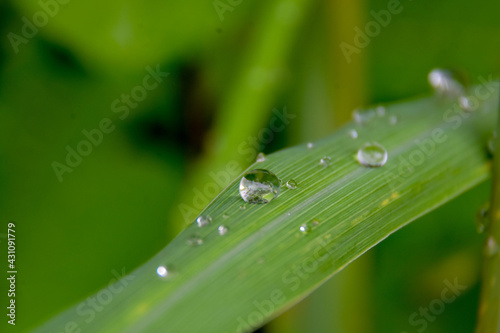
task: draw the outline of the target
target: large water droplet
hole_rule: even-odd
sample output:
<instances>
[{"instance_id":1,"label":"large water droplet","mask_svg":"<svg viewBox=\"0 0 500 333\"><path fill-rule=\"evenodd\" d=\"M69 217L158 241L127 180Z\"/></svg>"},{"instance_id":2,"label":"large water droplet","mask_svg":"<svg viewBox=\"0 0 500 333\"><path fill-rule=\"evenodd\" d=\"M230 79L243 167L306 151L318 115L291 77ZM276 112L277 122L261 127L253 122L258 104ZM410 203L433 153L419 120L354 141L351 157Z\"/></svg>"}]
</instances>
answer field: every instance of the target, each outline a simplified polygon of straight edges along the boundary
<instances>
[{"instance_id":1,"label":"large water droplet","mask_svg":"<svg viewBox=\"0 0 500 333\"><path fill-rule=\"evenodd\" d=\"M489 236L486 241L484 249L484 254L488 257L492 257L497 254L498 254L499 250L499 246L497 242L493 236Z\"/></svg>"},{"instance_id":2,"label":"large water droplet","mask_svg":"<svg viewBox=\"0 0 500 333\"><path fill-rule=\"evenodd\" d=\"M166 266L158 266L156 271L158 276L162 278L166 278L170 272L169 271Z\"/></svg>"},{"instance_id":3,"label":"large water droplet","mask_svg":"<svg viewBox=\"0 0 500 333\"><path fill-rule=\"evenodd\" d=\"M365 144L358 150L357 155L357 159L360 164L364 166L371 167L379 167L383 166L386 162L388 158L388 154L386 149L378 143L374 142L370 142Z\"/></svg>"},{"instance_id":4,"label":"large water droplet","mask_svg":"<svg viewBox=\"0 0 500 333\"><path fill-rule=\"evenodd\" d=\"M230 230L225 226L224 225L220 225L218 228L218 231L219 235L223 236L224 235Z\"/></svg>"},{"instance_id":5,"label":"large water droplet","mask_svg":"<svg viewBox=\"0 0 500 333\"><path fill-rule=\"evenodd\" d=\"M200 237L196 235L194 235L189 238L188 238L187 242L189 246L195 247L200 246L203 244L203 239Z\"/></svg>"},{"instance_id":6,"label":"large water droplet","mask_svg":"<svg viewBox=\"0 0 500 333\"><path fill-rule=\"evenodd\" d=\"M210 224L212 220L212 218L208 215L205 216L199 216L196 221L196 222L199 228L204 227Z\"/></svg>"},{"instance_id":7,"label":"large water droplet","mask_svg":"<svg viewBox=\"0 0 500 333\"><path fill-rule=\"evenodd\" d=\"M267 203L269 202L279 195L280 187L280 181L276 175L267 170L261 169L255 169L244 175L241 180L239 190L241 197L247 202L254 204Z\"/></svg>"},{"instance_id":8,"label":"large water droplet","mask_svg":"<svg viewBox=\"0 0 500 333\"><path fill-rule=\"evenodd\" d=\"M287 188L292 190L297 188L297 182L295 180L291 179L292 180L288 180L286 184Z\"/></svg>"},{"instance_id":9,"label":"large water droplet","mask_svg":"<svg viewBox=\"0 0 500 333\"><path fill-rule=\"evenodd\" d=\"M353 129L349 131L349 136L353 139L354 139L358 138L358 134L356 130L354 129Z\"/></svg>"},{"instance_id":10,"label":"large water droplet","mask_svg":"<svg viewBox=\"0 0 500 333\"><path fill-rule=\"evenodd\" d=\"M328 156L324 156L324 157L320 159L320 165L324 167L328 167L331 163L331 158Z\"/></svg>"},{"instance_id":11,"label":"large water droplet","mask_svg":"<svg viewBox=\"0 0 500 333\"><path fill-rule=\"evenodd\" d=\"M459 97L464 94L465 86L465 79L461 77L458 73L450 70L436 68L429 73L428 78L429 83L434 90L439 96L452 97Z\"/></svg>"},{"instance_id":12,"label":"large water droplet","mask_svg":"<svg viewBox=\"0 0 500 333\"><path fill-rule=\"evenodd\" d=\"M476 219L476 229L478 233L483 233L488 227L490 222L489 215L489 209L490 205L489 202L485 202L479 209Z\"/></svg>"},{"instance_id":13,"label":"large water droplet","mask_svg":"<svg viewBox=\"0 0 500 333\"><path fill-rule=\"evenodd\" d=\"M319 224L319 220L317 219L313 219L313 220L303 224L299 227L300 232L304 234L307 234L313 230Z\"/></svg>"},{"instance_id":14,"label":"large water droplet","mask_svg":"<svg viewBox=\"0 0 500 333\"><path fill-rule=\"evenodd\" d=\"M259 153L258 154L256 158L256 162L264 162L266 159L265 154L261 152Z\"/></svg>"}]
</instances>

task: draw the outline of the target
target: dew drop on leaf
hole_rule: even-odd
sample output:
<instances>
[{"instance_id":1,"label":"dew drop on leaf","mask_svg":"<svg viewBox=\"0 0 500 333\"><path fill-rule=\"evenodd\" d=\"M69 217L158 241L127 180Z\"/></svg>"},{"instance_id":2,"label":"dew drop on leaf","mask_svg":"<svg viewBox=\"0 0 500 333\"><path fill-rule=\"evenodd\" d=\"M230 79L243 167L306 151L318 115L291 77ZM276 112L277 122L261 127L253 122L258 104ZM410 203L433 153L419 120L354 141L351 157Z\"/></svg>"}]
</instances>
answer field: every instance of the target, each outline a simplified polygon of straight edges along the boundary
<instances>
[{"instance_id":1,"label":"dew drop on leaf","mask_svg":"<svg viewBox=\"0 0 500 333\"><path fill-rule=\"evenodd\" d=\"M354 129L353 129L349 131L349 136L353 139L354 139L358 138L358 134L356 130Z\"/></svg>"},{"instance_id":2,"label":"dew drop on leaf","mask_svg":"<svg viewBox=\"0 0 500 333\"><path fill-rule=\"evenodd\" d=\"M297 182L295 180L291 179L286 183L287 188L292 190L297 188Z\"/></svg>"},{"instance_id":3,"label":"dew drop on leaf","mask_svg":"<svg viewBox=\"0 0 500 333\"><path fill-rule=\"evenodd\" d=\"M486 241L484 249L484 254L488 257L492 257L499 253L499 246L497 242L493 236L489 236Z\"/></svg>"},{"instance_id":4,"label":"dew drop on leaf","mask_svg":"<svg viewBox=\"0 0 500 333\"><path fill-rule=\"evenodd\" d=\"M206 226L210 224L212 220L212 218L208 215L204 216L199 216L196 221L197 225L201 228Z\"/></svg>"},{"instance_id":5,"label":"dew drop on leaf","mask_svg":"<svg viewBox=\"0 0 500 333\"><path fill-rule=\"evenodd\" d=\"M386 113L386 108L383 106L379 106L376 108L376 112L379 117L384 117Z\"/></svg>"},{"instance_id":6,"label":"dew drop on leaf","mask_svg":"<svg viewBox=\"0 0 500 333\"><path fill-rule=\"evenodd\" d=\"M489 211L490 203L486 201L479 209L476 219L476 229L478 233L483 233L488 227L490 222Z\"/></svg>"},{"instance_id":7,"label":"dew drop on leaf","mask_svg":"<svg viewBox=\"0 0 500 333\"><path fill-rule=\"evenodd\" d=\"M224 235L230 230L225 226L224 225L220 225L218 228L218 231L219 235L223 236Z\"/></svg>"},{"instance_id":8,"label":"dew drop on leaf","mask_svg":"<svg viewBox=\"0 0 500 333\"><path fill-rule=\"evenodd\" d=\"M307 142L307 147L308 149L312 149L314 146L314 144L310 142L308 144Z\"/></svg>"},{"instance_id":9,"label":"dew drop on leaf","mask_svg":"<svg viewBox=\"0 0 500 333\"><path fill-rule=\"evenodd\" d=\"M156 271L158 276L162 278L168 277L169 271L166 266L161 265L163 266L158 266Z\"/></svg>"},{"instance_id":10,"label":"dew drop on leaf","mask_svg":"<svg viewBox=\"0 0 500 333\"><path fill-rule=\"evenodd\" d=\"M328 156L324 156L324 157L320 159L320 165L326 168L327 167L331 164L331 158Z\"/></svg>"},{"instance_id":11,"label":"dew drop on leaf","mask_svg":"<svg viewBox=\"0 0 500 333\"><path fill-rule=\"evenodd\" d=\"M360 164L364 166L371 167L382 167L387 162L388 156L387 150L379 144L375 142L368 142L359 149L357 153L357 159Z\"/></svg>"},{"instance_id":12,"label":"dew drop on leaf","mask_svg":"<svg viewBox=\"0 0 500 333\"><path fill-rule=\"evenodd\" d=\"M261 152L259 153L258 154L256 158L256 162L264 162L266 159L265 154Z\"/></svg>"},{"instance_id":13,"label":"dew drop on leaf","mask_svg":"<svg viewBox=\"0 0 500 333\"><path fill-rule=\"evenodd\" d=\"M280 181L276 175L265 169L255 169L245 174L240 181L239 192L241 196L246 202L254 204L260 204L269 202L279 195L280 189Z\"/></svg>"},{"instance_id":14,"label":"dew drop on leaf","mask_svg":"<svg viewBox=\"0 0 500 333\"><path fill-rule=\"evenodd\" d=\"M487 146L488 152L492 155L494 155L495 151L496 141L496 136L497 136L496 132L493 132L493 133L488 140Z\"/></svg>"},{"instance_id":15,"label":"dew drop on leaf","mask_svg":"<svg viewBox=\"0 0 500 333\"><path fill-rule=\"evenodd\" d=\"M428 81L431 86L434 90L437 95L443 97L459 97L464 94L465 86L465 80L461 77L455 72L450 70L437 68L431 71L428 75Z\"/></svg>"},{"instance_id":16,"label":"dew drop on leaf","mask_svg":"<svg viewBox=\"0 0 500 333\"><path fill-rule=\"evenodd\" d=\"M312 231L315 227L319 225L319 220L317 219L313 219L313 220L303 224L299 227L300 232L304 234L307 234Z\"/></svg>"},{"instance_id":17,"label":"dew drop on leaf","mask_svg":"<svg viewBox=\"0 0 500 333\"><path fill-rule=\"evenodd\" d=\"M189 246L194 247L201 246L203 243L203 239L200 237L196 235L194 235L189 238L188 237L187 243Z\"/></svg>"}]
</instances>

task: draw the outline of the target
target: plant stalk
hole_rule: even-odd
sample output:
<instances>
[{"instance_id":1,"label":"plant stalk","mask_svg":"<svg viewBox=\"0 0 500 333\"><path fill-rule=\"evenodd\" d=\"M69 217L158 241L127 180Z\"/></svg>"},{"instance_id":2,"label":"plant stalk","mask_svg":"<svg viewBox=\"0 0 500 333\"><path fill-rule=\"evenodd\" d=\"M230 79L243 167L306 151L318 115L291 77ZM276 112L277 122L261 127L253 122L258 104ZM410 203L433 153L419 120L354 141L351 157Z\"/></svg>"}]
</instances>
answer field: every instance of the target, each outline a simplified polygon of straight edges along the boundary
<instances>
[{"instance_id":1,"label":"plant stalk","mask_svg":"<svg viewBox=\"0 0 500 333\"><path fill-rule=\"evenodd\" d=\"M500 257L498 251L498 244L500 244L500 156L498 153L498 147L500 147L500 136L497 134L495 145L497 150L494 155L492 172L493 174L492 189L489 215L490 219L490 224L486 231L486 238L484 250L484 255L482 285L478 315L478 321L476 333L496 333L500 332ZM497 133L500 134L500 109L499 111Z\"/></svg>"}]
</instances>

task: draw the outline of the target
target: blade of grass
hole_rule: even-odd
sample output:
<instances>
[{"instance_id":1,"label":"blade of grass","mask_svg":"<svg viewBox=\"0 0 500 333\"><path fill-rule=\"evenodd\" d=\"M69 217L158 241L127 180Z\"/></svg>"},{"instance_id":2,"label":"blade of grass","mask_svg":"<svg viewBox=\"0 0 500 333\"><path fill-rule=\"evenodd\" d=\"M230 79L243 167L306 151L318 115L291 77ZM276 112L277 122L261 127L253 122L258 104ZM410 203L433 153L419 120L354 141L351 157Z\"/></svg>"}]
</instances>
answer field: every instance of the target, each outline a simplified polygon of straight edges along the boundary
<instances>
[{"instance_id":1,"label":"blade of grass","mask_svg":"<svg viewBox=\"0 0 500 333\"><path fill-rule=\"evenodd\" d=\"M497 134L495 145L496 150L494 155L493 174L492 188L489 217L490 219L490 225L486 232L485 255L484 254L482 285L478 317L477 333L491 333L500 332L500 257L498 251L498 247L500 243L500 157L498 153L500 145L500 109L499 107L498 125L496 130Z\"/></svg>"},{"instance_id":2,"label":"blade of grass","mask_svg":"<svg viewBox=\"0 0 500 333\"><path fill-rule=\"evenodd\" d=\"M242 200L238 194L238 177L205 210L214 220L209 226L202 228L192 224L158 254L118 283L126 282L127 287L114 294L93 318L81 315L82 304L77 304L38 328L35 332L62 331L68 323L85 331L97 332L243 332L259 326L299 301L352 261L400 228L489 178L490 162L487 157L484 140L491 127L497 92L496 87L494 97L484 101L480 109L472 114L461 112L456 103L441 103L432 98L423 98L387 106L387 116L375 118L363 126L351 124L340 129L333 135L317 142L311 150L304 144L268 155L267 160L250 167L270 169L285 181L294 178L299 184L296 190L284 190L278 198L265 205L250 205L241 210ZM360 145L367 141L377 141L388 150L389 158L385 166L373 169L360 166L353 157ZM316 218L320 224L305 236L299 230L299 226ZM156 268L165 264L171 273L164 279L157 277ZM327 169L319 165L319 159L326 155L331 156L332 163ZM186 244L195 235L204 241L201 246L191 247ZM222 224L230 229L223 237L217 233L217 227ZM351 128L357 128L359 136L355 141L348 135ZM91 298L98 301L107 290L102 290ZM397 125L390 125L389 119L392 115L398 117ZM485 86L482 92L489 91L491 96L492 86Z\"/></svg>"}]
</instances>

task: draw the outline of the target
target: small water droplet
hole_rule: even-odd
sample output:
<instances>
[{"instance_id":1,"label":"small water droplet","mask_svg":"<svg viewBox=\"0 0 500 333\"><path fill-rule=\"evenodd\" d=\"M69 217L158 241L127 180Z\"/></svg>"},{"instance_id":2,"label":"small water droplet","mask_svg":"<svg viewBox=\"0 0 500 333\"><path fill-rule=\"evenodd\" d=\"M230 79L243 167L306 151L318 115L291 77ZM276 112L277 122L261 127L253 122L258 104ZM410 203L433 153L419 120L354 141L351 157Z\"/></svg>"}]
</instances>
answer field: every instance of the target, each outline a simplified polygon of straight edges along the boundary
<instances>
[{"instance_id":1,"label":"small water droplet","mask_svg":"<svg viewBox=\"0 0 500 333\"><path fill-rule=\"evenodd\" d=\"M450 70L437 68L431 71L428 76L428 81L431 86L434 90L437 95L447 97L458 97L463 96L466 84L465 79L461 77L458 73Z\"/></svg>"},{"instance_id":2,"label":"small water droplet","mask_svg":"<svg viewBox=\"0 0 500 333\"><path fill-rule=\"evenodd\" d=\"M483 233L488 227L490 222L489 217L489 213L490 203L486 201L479 209L476 219L476 229L478 233Z\"/></svg>"},{"instance_id":3,"label":"small water droplet","mask_svg":"<svg viewBox=\"0 0 500 333\"><path fill-rule=\"evenodd\" d=\"M302 234L307 234L313 230L319 223L319 220L317 219L313 219L313 220L303 224L299 227L300 232L304 233Z\"/></svg>"},{"instance_id":4,"label":"small water droplet","mask_svg":"<svg viewBox=\"0 0 500 333\"><path fill-rule=\"evenodd\" d=\"M473 97L464 96L460 96L458 99L459 105L462 110L469 112L475 111L479 106L478 103L478 101L475 102Z\"/></svg>"},{"instance_id":5,"label":"small water droplet","mask_svg":"<svg viewBox=\"0 0 500 333\"><path fill-rule=\"evenodd\" d=\"M212 222L212 218L208 215L204 216L199 216L196 221L197 225L201 228L204 227L208 225Z\"/></svg>"},{"instance_id":6,"label":"small water droplet","mask_svg":"<svg viewBox=\"0 0 500 333\"><path fill-rule=\"evenodd\" d=\"M492 257L497 254L498 254L499 250L499 246L494 237L493 236L489 236L486 241L484 249L484 254L488 257Z\"/></svg>"},{"instance_id":7,"label":"small water droplet","mask_svg":"<svg viewBox=\"0 0 500 333\"><path fill-rule=\"evenodd\" d=\"M291 179L289 180L288 180L286 184L287 188L293 190L297 188L297 182L295 180Z\"/></svg>"},{"instance_id":8,"label":"small water droplet","mask_svg":"<svg viewBox=\"0 0 500 333\"><path fill-rule=\"evenodd\" d=\"M488 141L487 146L488 152L492 155L494 155L495 151L496 143L496 138L497 134L495 130L490 137Z\"/></svg>"},{"instance_id":9,"label":"small water droplet","mask_svg":"<svg viewBox=\"0 0 500 333\"><path fill-rule=\"evenodd\" d=\"M163 278L167 277L170 272L169 271L166 266L158 266L156 271L158 276L161 276L159 277Z\"/></svg>"},{"instance_id":10,"label":"small water droplet","mask_svg":"<svg viewBox=\"0 0 500 333\"><path fill-rule=\"evenodd\" d=\"M360 164L364 166L371 167L382 167L386 162L388 158L388 154L386 149L378 143L374 142L368 142L359 149L357 153L357 159Z\"/></svg>"},{"instance_id":11,"label":"small water droplet","mask_svg":"<svg viewBox=\"0 0 500 333\"><path fill-rule=\"evenodd\" d=\"M385 116L386 112L386 108L383 106L379 106L376 108L376 112L379 117L381 117Z\"/></svg>"},{"instance_id":12,"label":"small water droplet","mask_svg":"<svg viewBox=\"0 0 500 333\"><path fill-rule=\"evenodd\" d=\"M265 154L261 152L259 153L258 154L256 158L256 162L264 162L266 159Z\"/></svg>"},{"instance_id":13,"label":"small water droplet","mask_svg":"<svg viewBox=\"0 0 500 333\"><path fill-rule=\"evenodd\" d=\"M306 234L310 232L310 227L306 224L302 224L299 229L302 233Z\"/></svg>"},{"instance_id":14,"label":"small water droplet","mask_svg":"<svg viewBox=\"0 0 500 333\"><path fill-rule=\"evenodd\" d=\"M219 235L223 236L224 235L228 232L229 229L225 226L224 225L220 225L218 228L218 231Z\"/></svg>"},{"instance_id":15,"label":"small water droplet","mask_svg":"<svg viewBox=\"0 0 500 333\"><path fill-rule=\"evenodd\" d=\"M242 198L247 202L254 204L268 203L279 195L280 189L280 181L276 175L265 169L255 169L244 175L240 181L239 192Z\"/></svg>"},{"instance_id":16,"label":"small water droplet","mask_svg":"<svg viewBox=\"0 0 500 333\"><path fill-rule=\"evenodd\" d=\"M189 238L188 238L187 242L189 246L195 247L200 246L203 244L203 239L200 237L196 235L194 235Z\"/></svg>"},{"instance_id":17,"label":"small water droplet","mask_svg":"<svg viewBox=\"0 0 500 333\"><path fill-rule=\"evenodd\" d=\"M311 142L309 142L308 144L307 142L307 147L308 149L312 149L314 146L315 145Z\"/></svg>"},{"instance_id":18,"label":"small water droplet","mask_svg":"<svg viewBox=\"0 0 500 333\"><path fill-rule=\"evenodd\" d=\"M331 158L328 156L324 156L324 157L320 159L320 165L326 168L327 167L331 164Z\"/></svg>"},{"instance_id":19,"label":"small water droplet","mask_svg":"<svg viewBox=\"0 0 500 333\"><path fill-rule=\"evenodd\" d=\"M371 109L355 109L352 114L352 117L355 122L360 125L365 124L372 120L375 116L376 114L375 110Z\"/></svg>"},{"instance_id":20,"label":"small water droplet","mask_svg":"<svg viewBox=\"0 0 500 333\"><path fill-rule=\"evenodd\" d=\"M398 124L397 123L398 120L396 116L392 116L390 117L389 118L389 123L392 125Z\"/></svg>"},{"instance_id":21,"label":"small water droplet","mask_svg":"<svg viewBox=\"0 0 500 333\"><path fill-rule=\"evenodd\" d=\"M354 139L358 138L358 134L356 130L354 129L353 129L349 131L349 136L353 139Z\"/></svg>"}]
</instances>

